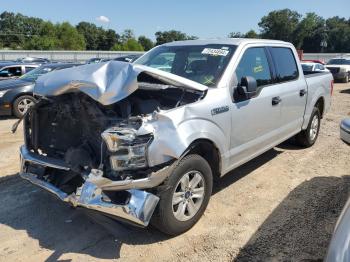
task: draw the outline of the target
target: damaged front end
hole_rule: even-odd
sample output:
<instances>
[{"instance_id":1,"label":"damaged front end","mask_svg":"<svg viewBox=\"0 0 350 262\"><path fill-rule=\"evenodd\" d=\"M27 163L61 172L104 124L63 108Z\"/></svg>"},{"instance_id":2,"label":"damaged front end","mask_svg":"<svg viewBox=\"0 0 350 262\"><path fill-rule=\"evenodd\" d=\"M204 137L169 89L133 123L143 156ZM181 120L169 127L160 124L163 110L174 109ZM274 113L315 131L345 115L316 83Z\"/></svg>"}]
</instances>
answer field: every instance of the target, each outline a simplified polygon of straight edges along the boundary
<instances>
[{"instance_id":1,"label":"damaged front end","mask_svg":"<svg viewBox=\"0 0 350 262\"><path fill-rule=\"evenodd\" d=\"M200 100L205 93L205 88L188 87L188 81L180 81L174 76L141 67L135 68L130 64L113 62L100 65L91 65L65 70L40 78L34 92L42 97L39 103L25 115L24 122L25 144L20 150L21 164L21 177L53 194L63 201L67 202L74 206L92 209L121 220L141 226L147 226L158 203L157 188L169 175L176 158L168 157L165 162L154 165L148 152L148 147L159 139L152 123L160 112Z\"/></svg>"}]
</instances>

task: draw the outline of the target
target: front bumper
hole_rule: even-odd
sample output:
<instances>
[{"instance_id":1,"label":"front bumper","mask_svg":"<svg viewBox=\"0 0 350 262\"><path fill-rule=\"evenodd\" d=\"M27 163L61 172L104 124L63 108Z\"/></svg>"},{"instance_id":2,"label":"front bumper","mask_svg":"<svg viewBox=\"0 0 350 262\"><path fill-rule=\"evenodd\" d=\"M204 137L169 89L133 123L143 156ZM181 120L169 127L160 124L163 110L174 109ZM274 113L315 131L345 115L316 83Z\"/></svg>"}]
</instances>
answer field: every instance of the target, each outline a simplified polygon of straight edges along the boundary
<instances>
[{"instance_id":1,"label":"front bumper","mask_svg":"<svg viewBox=\"0 0 350 262\"><path fill-rule=\"evenodd\" d=\"M345 119L341 122L340 127L340 136L342 140L349 144L350 144L350 119Z\"/></svg>"},{"instance_id":2,"label":"front bumper","mask_svg":"<svg viewBox=\"0 0 350 262\"><path fill-rule=\"evenodd\" d=\"M76 192L69 195L45 180L40 179L34 174L27 172L28 163L62 170L69 170L69 166L62 161L35 154L27 150L26 146L21 146L20 151L21 167L20 176L24 179L42 188L51 193L61 200L70 204L75 207L81 207L101 212L122 221L128 222L136 225L144 227L148 225L159 200L157 196L141 189L148 188L161 183L167 177L167 173L165 169L161 169L160 171L153 173L147 178L135 180L117 181L112 181L106 178L100 176L98 172L90 174L83 184ZM130 196L125 203L121 204L113 203L103 192L103 190L112 191L118 191L122 190L128 192Z\"/></svg>"}]
</instances>

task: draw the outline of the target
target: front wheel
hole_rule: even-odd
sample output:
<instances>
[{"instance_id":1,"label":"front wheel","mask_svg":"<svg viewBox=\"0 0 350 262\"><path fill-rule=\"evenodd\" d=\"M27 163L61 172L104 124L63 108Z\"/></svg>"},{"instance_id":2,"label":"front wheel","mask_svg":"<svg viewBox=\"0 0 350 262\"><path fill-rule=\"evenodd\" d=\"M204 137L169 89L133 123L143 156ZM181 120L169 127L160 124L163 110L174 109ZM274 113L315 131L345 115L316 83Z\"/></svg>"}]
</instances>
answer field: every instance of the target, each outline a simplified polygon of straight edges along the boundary
<instances>
[{"instance_id":1,"label":"front wheel","mask_svg":"<svg viewBox=\"0 0 350 262\"><path fill-rule=\"evenodd\" d=\"M321 115L319 109L315 107L312 112L308 126L306 130L302 130L299 134L296 135L296 140L299 145L305 147L311 147L316 141L318 137L320 127L321 119Z\"/></svg>"},{"instance_id":2,"label":"front wheel","mask_svg":"<svg viewBox=\"0 0 350 262\"><path fill-rule=\"evenodd\" d=\"M171 174L162 187L162 188L166 189L159 194L160 200L157 208L151 222L153 226L154 226L164 233L171 235L178 235L190 229L200 218L204 212L208 204L212 191L213 180L211 168L206 160L200 156L194 154L184 157L174 168Z\"/></svg>"},{"instance_id":3,"label":"front wheel","mask_svg":"<svg viewBox=\"0 0 350 262\"><path fill-rule=\"evenodd\" d=\"M13 112L16 117L20 118L26 113L28 109L36 103L36 101L33 96L25 95L23 96L21 96L16 99L13 104Z\"/></svg>"}]
</instances>

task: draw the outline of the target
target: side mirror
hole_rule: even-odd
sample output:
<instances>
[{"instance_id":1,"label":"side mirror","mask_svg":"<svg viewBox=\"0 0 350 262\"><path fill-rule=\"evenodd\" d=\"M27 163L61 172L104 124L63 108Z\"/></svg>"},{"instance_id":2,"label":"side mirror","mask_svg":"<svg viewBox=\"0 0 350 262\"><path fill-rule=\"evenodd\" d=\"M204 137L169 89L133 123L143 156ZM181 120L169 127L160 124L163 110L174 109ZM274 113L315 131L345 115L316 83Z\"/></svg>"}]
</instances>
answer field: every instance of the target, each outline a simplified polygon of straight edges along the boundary
<instances>
[{"instance_id":1,"label":"side mirror","mask_svg":"<svg viewBox=\"0 0 350 262\"><path fill-rule=\"evenodd\" d=\"M257 82L255 78L250 76L245 76L247 77L242 77L241 81L237 88L238 89L238 93L243 96L247 99L249 99L255 96L257 92Z\"/></svg>"}]
</instances>

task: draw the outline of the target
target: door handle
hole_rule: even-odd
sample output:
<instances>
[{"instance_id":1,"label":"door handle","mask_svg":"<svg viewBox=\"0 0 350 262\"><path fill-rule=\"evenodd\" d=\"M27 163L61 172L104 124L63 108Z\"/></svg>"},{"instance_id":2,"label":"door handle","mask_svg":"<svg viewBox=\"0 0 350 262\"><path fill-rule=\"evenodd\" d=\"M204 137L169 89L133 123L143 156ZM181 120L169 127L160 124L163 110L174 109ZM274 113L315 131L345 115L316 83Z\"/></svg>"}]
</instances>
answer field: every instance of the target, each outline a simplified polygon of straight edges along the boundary
<instances>
[{"instance_id":1,"label":"door handle","mask_svg":"<svg viewBox=\"0 0 350 262\"><path fill-rule=\"evenodd\" d=\"M272 105L274 106L279 104L282 100L278 95L277 97L273 97L272 100Z\"/></svg>"},{"instance_id":2,"label":"door handle","mask_svg":"<svg viewBox=\"0 0 350 262\"><path fill-rule=\"evenodd\" d=\"M304 89L300 90L299 95L300 93L301 98L302 97L308 92Z\"/></svg>"}]
</instances>

